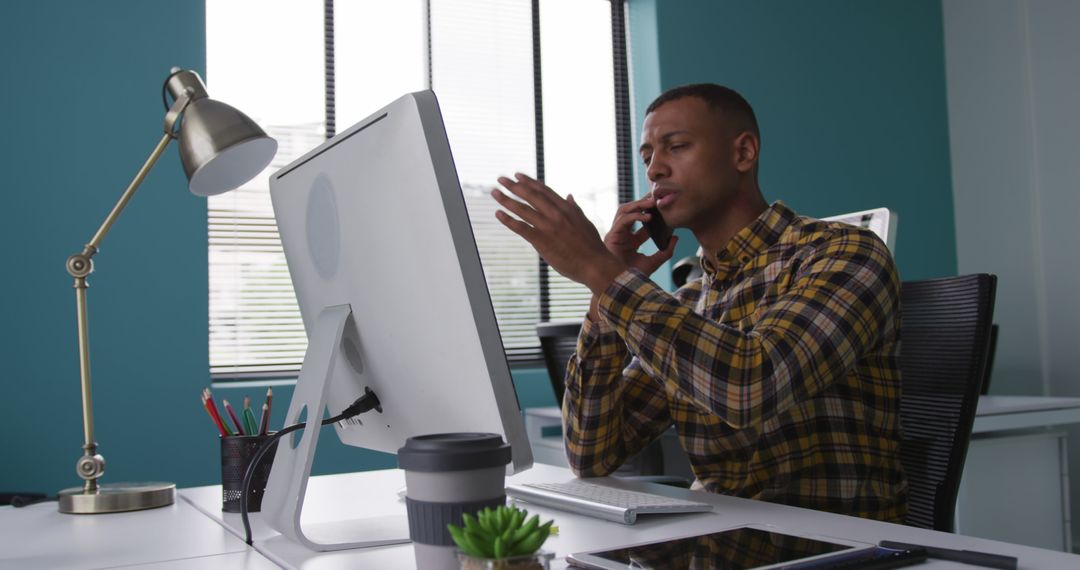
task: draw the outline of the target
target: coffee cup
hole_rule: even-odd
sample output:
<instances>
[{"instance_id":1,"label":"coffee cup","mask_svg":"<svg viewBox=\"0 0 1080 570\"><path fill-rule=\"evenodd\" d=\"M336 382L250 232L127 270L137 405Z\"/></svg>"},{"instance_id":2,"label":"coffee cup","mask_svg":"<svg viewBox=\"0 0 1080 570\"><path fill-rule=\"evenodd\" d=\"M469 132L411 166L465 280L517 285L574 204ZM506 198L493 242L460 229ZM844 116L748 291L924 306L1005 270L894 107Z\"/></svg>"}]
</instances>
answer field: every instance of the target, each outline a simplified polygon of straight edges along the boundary
<instances>
[{"instance_id":1,"label":"coffee cup","mask_svg":"<svg viewBox=\"0 0 1080 570\"><path fill-rule=\"evenodd\" d=\"M399 467L405 470L406 486L406 501L411 540L413 541L417 568L426 570L453 569L461 568L455 553L457 549L447 529L448 524L463 525L462 516L465 512L473 514L487 507L495 508L506 503L505 486L506 465L511 461L511 449L499 435L487 433L449 433L410 437L397 454Z\"/></svg>"}]
</instances>

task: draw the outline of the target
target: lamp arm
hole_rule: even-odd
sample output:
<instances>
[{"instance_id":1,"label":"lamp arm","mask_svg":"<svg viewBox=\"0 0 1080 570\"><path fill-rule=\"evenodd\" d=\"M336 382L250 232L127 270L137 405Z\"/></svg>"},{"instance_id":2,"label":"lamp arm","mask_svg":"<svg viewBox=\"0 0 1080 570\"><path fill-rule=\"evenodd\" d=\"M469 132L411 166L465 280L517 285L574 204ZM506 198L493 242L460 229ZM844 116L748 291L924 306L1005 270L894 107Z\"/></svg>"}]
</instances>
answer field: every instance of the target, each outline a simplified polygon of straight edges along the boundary
<instances>
[{"instance_id":1,"label":"lamp arm","mask_svg":"<svg viewBox=\"0 0 1080 570\"><path fill-rule=\"evenodd\" d=\"M84 248L83 255L93 256L104 237L127 204L139 186L151 170L172 139L176 138L174 127L184 109L191 103L194 90L189 87L178 97L165 116L163 128L164 135L108 215L98 230Z\"/></svg>"},{"instance_id":2,"label":"lamp arm","mask_svg":"<svg viewBox=\"0 0 1080 570\"><path fill-rule=\"evenodd\" d=\"M84 491L88 493L96 492L98 488L97 480L103 475L105 467L104 457L96 453L97 445L94 437L87 313L87 278L93 271L92 257L98 252L98 248L105 235L115 222L149 172L166 149L170 141L175 138L174 127L181 113L191 101L192 90L189 88L178 97L166 115L164 125L165 133L97 231L81 252L68 257L66 267L68 272L74 279L74 287L76 296L78 347L84 436L83 454L76 464L76 473L85 480Z\"/></svg>"}]
</instances>

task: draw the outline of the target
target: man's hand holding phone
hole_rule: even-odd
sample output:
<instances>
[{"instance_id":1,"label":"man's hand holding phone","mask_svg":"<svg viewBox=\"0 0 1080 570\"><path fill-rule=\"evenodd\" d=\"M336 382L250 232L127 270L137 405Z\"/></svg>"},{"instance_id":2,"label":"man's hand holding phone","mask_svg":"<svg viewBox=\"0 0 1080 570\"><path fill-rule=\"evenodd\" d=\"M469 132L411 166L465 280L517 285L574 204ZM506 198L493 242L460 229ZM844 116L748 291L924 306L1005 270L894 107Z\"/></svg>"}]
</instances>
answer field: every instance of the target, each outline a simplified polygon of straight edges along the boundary
<instances>
[{"instance_id":1,"label":"man's hand holding phone","mask_svg":"<svg viewBox=\"0 0 1080 570\"><path fill-rule=\"evenodd\" d=\"M498 189L492 189L492 196L505 210L496 211L496 216L503 225L528 241L555 270L570 279L586 285L597 294L627 267L633 267L649 275L672 256L678 239L669 237L667 247L651 255L643 255L637 251L650 235L644 224L662 222L661 216L645 211L656 206L655 200L650 196L619 206L610 231L602 240L593 225L570 196L564 199L542 183L518 172L513 178L501 177L497 180L507 191L521 200L515 200ZM635 230L634 225L639 222L643 225Z\"/></svg>"},{"instance_id":2,"label":"man's hand holding phone","mask_svg":"<svg viewBox=\"0 0 1080 570\"><path fill-rule=\"evenodd\" d=\"M640 199L623 204L618 209L610 230L603 241L610 251L624 263L641 271L647 275L651 274L673 256L678 239L664 221L660 212L656 207L656 203L651 194ZM640 254L638 250L651 237L659 250L651 255ZM641 223L640 227L634 229L635 223Z\"/></svg>"}]
</instances>

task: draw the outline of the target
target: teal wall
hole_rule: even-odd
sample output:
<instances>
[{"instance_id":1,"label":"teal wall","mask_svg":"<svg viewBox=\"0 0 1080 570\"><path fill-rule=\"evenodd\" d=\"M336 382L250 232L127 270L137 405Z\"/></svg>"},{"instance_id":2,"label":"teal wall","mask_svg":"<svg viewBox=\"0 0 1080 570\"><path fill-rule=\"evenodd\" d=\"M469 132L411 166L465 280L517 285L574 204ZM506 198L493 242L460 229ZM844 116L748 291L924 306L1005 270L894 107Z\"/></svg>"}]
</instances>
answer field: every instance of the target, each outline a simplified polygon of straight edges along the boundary
<instances>
[{"instance_id":1,"label":"teal wall","mask_svg":"<svg viewBox=\"0 0 1080 570\"><path fill-rule=\"evenodd\" d=\"M817 0L813 2L766 0L747 2L704 0L629 0L634 88L637 130L646 107L663 89L694 82L718 82L740 91L755 108L763 134L760 182L767 201L781 200L805 215L824 216L884 206L900 213L896 257L903 280L956 274L957 265L948 140L941 0ZM676 259L693 253L698 245L683 234ZM639 193L647 191L638 169Z\"/></svg>"},{"instance_id":2,"label":"teal wall","mask_svg":"<svg viewBox=\"0 0 1080 570\"><path fill-rule=\"evenodd\" d=\"M0 105L4 110L4 222L1 227L6 273L2 286L4 325L0 330L4 365L5 469L0 470L0 490L37 490L49 492L81 484L73 469L83 441L72 280L65 271L65 258L82 249L160 138L164 113L160 91L171 66L204 68L204 10L202 2L186 2L182 11L168 1L114 0L107 2L37 1L0 3L0 31L4 77ZM199 408L198 392L207 384L207 239L205 202L188 193L176 149L170 147L103 242L88 292L96 438L107 461L105 481L170 480L187 483L210 480L204 470L214 441Z\"/></svg>"}]
</instances>

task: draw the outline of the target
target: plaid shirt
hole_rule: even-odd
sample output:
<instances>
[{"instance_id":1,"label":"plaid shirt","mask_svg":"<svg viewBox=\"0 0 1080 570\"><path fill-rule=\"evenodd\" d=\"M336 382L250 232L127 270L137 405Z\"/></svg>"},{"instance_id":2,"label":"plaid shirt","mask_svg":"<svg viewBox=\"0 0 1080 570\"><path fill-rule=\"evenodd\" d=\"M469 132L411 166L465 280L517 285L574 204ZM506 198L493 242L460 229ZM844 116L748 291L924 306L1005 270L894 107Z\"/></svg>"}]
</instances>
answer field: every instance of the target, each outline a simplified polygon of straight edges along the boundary
<instances>
[{"instance_id":1,"label":"plaid shirt","mask_svg":"<svg viewBox=\"0 0 1080 570\"><path fill-rule=\"evenodd\" d=\"M674 424L699 484L708 491L900 523L906 511L906 484L899 458L899 280L890 252L872 231L801 217L778 201L738 234L717 255L718 265L703 260L705 275L670 295L635 269L622 273L599 298L600 322L586 319L567 373L563 415L568 459L573 470L583 477L608 475ZM624 370L628 352L635 355Z\"/></svg>"}]
</instances>

